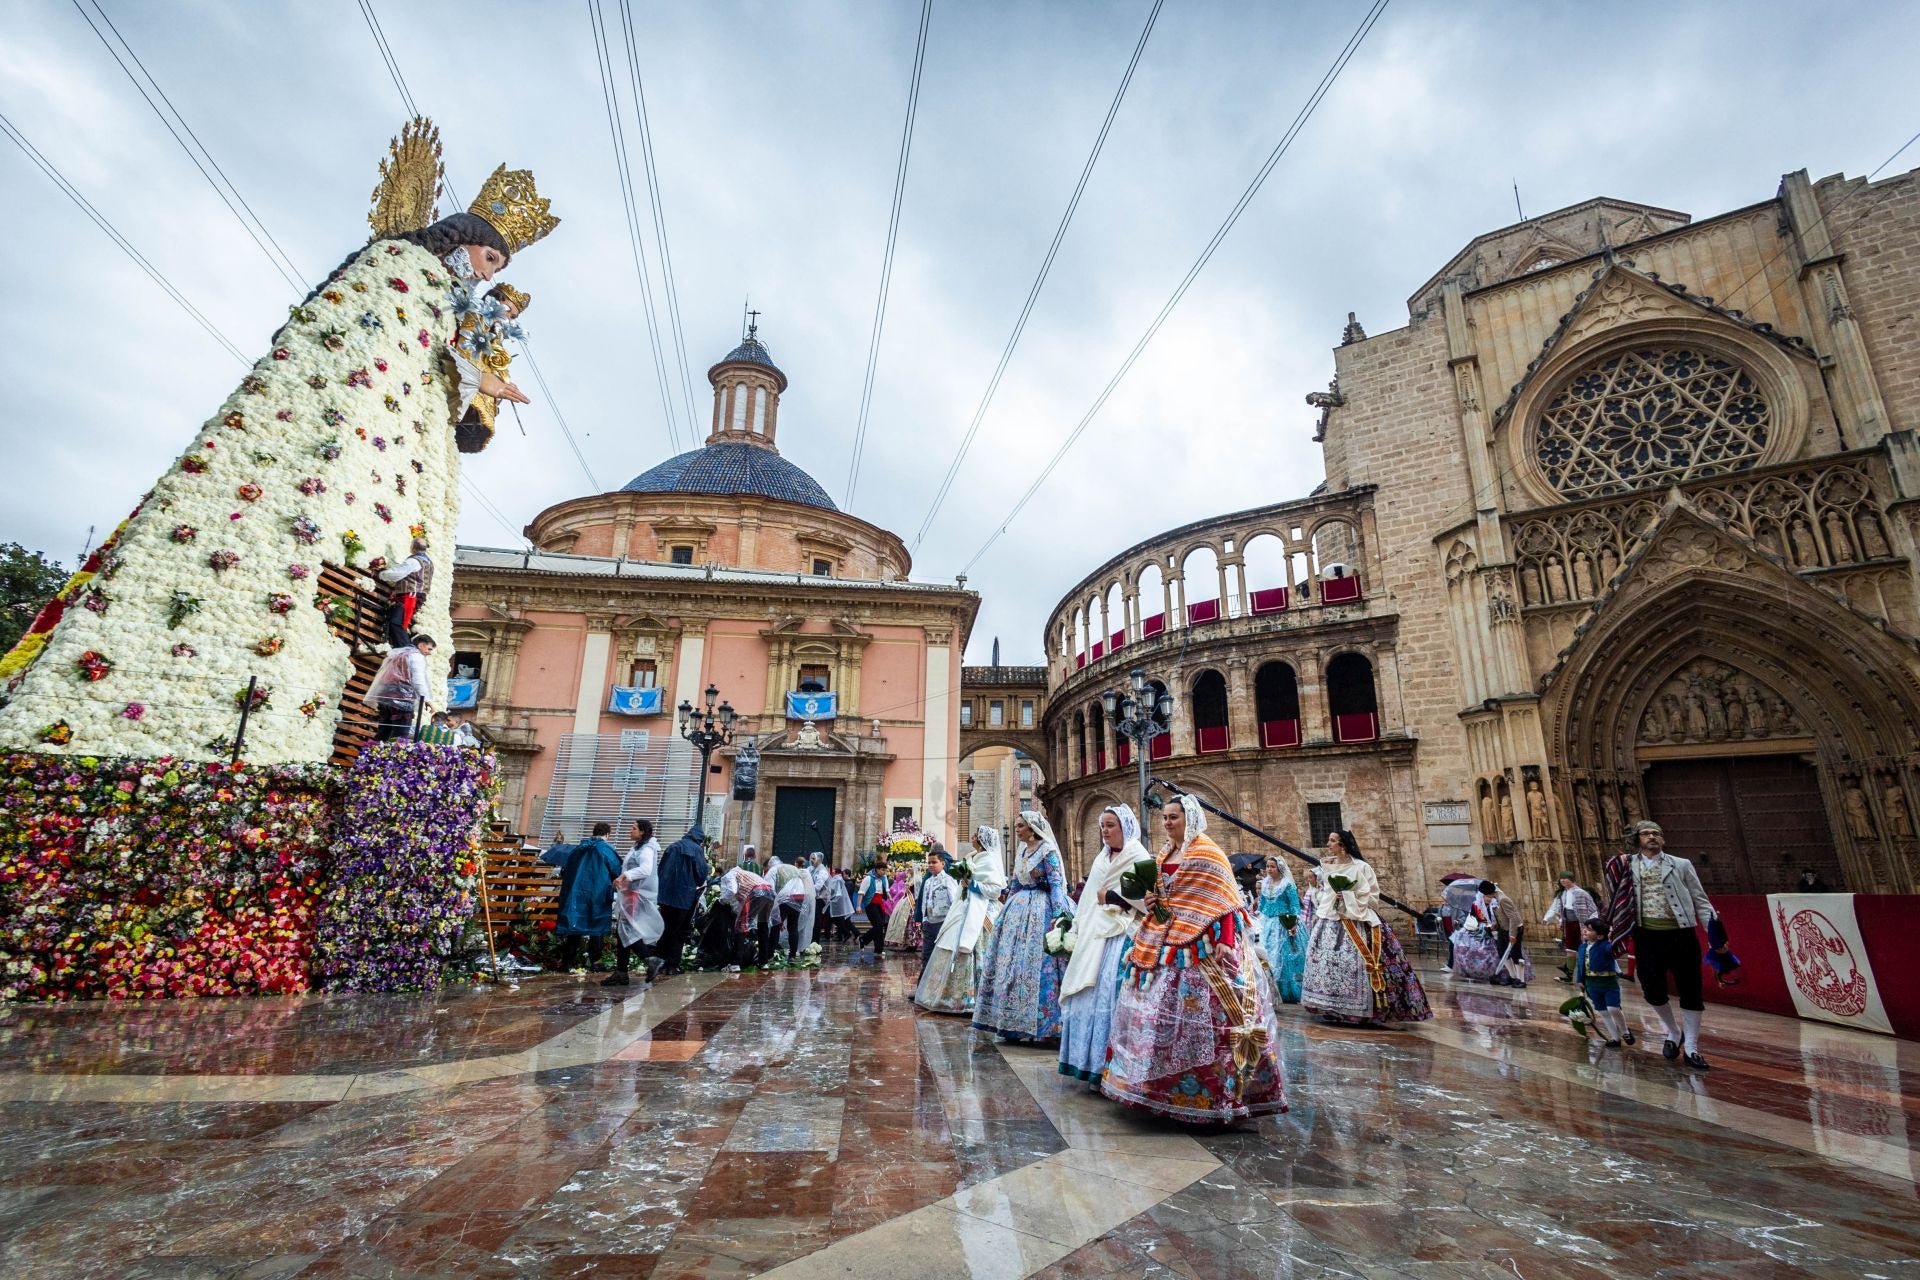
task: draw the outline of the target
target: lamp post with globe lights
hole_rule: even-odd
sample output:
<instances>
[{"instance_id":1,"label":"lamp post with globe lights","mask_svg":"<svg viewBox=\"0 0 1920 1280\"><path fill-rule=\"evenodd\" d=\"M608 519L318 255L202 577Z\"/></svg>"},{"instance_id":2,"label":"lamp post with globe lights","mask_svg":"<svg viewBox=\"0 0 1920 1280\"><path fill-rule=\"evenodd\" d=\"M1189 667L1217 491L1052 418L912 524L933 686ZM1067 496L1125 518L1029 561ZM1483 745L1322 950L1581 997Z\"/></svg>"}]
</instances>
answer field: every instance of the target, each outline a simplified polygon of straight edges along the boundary
<instances>
[{"instance_id":1,"label":"lamp post with globe lights","mask_svg":"<svg viewBox=\"0 0 1920 1280\"><path fill-rule=\"evenodd\" d=\"M1163 690L1156 693L1142 669L1136 668L1129 673L1130 689L1109 688L1103 691L1100 698L1108 723L1133 744L1133 752L1138 768L1139 812L1144 815L1148 808L1147 798L1150 781L1149 755L1152 739L1170 731L1174 706L1171 694Z\"/></svg>"},{"instance_id":2,"label":"lamp post with globe lights","mask_svg":"<svg viewBox=\"0 0 1920 1280\"><path fill-rule=\"evenodd\" d=\"M726 701L720 701L716 707L719 691L715 685L709 684L704 691L704 710L698 708L689 700L683 700L678 708L680 736L689 742L701 753L701 766L693 800L692 822L699 823L703 816L704 800L711 755L715 748L732 742L737 713Z\"/></svg>"}]
</instances>

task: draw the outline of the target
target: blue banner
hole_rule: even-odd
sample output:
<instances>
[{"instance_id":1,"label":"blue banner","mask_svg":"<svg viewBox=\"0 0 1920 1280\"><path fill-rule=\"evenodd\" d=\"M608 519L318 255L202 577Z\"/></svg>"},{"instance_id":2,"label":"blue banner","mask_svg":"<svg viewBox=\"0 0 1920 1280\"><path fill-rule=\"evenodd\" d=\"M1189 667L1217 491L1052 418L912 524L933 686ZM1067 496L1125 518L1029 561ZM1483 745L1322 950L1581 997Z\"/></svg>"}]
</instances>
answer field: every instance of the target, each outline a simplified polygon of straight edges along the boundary
<instances>
[{"instance_id":1,"label":"blue banner","mask_svg":"<svg viewBox=\"0 0 1920 1280\"><path fill-rule=\"evenodd\" d=\"M460 709L471 708L477 705L481 682L478 678L454 678L450 677L447 682L448 686L448 695L447 708L452 709Z\"/></svg>"},{"instance_id":2,"label":"blue banner","mask_svg":"<svg viewBox=\"0 0 1920 1280\"><path fill-rule=\"evenodd\" d=\"M662 711L662 689L658 687L632 687L612 686L608 710L613 713L635 716L657 715Z\"/></svg>"},{"instance_id":3,"label":"blue banner","mask_svg":"<svg viewBox=\"0 0 1920 1280\"><path fill-rule=\"evenodd\" d=\"M786 713L788 719L806 721L833 721L837 714L837 692L812 693L790 692L786 694Z\"/></svg>"}]
</instances>

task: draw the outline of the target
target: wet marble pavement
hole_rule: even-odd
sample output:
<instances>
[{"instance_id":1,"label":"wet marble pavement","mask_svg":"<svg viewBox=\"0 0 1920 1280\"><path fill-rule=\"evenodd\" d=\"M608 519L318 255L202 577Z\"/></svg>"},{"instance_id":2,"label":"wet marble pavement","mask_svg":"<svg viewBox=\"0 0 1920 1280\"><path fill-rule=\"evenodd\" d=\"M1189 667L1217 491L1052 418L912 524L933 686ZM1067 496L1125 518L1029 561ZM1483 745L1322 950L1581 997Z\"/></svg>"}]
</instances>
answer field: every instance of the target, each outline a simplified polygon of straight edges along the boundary
<instances>
[{"instance_id":1,"label":"wet marble pavement","mask_svg":"<svg viewBox=\"0 0 1920 1280\"><path fill-rule=\"evenodd\" d=\"M1291 1007L1282 1011L1290 1112L1231 1133L1189 1131L1112 1107L1055 1073L1048 1053L994 1043L959 1020L915 1013L906 960L861 966L830 962L817 973L686 977L625 997L566 976L426 998L327 998L0 1010L0 1275L38 1277L976 1276L1389 1277L1920 1277L1920 1046L1739 1011L1709 1010L1705 1048L1716 1069L1700 1077L1649 1053L1585 1046L1557 1021L1558 983L1509 993L1425 974L1439 1017L1413 1032L1323 1027Z\"/></svg>"}]
</instances>

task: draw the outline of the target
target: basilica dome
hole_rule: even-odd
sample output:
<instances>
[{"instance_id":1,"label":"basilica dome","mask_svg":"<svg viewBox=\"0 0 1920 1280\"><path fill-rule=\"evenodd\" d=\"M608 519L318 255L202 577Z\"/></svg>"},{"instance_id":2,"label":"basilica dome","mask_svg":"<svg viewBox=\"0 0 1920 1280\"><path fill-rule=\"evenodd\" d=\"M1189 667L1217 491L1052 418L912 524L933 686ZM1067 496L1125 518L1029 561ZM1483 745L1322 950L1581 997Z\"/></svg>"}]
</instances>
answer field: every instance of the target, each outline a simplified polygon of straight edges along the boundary
<instances>
[{"instance_id":1,"label":"basilica dome","mask_svg":"<svg viewBox=\"0 0 1920 1280\"><path fill-rule=\"evenodd\" d=\"M624 492L729 495L753 495L837 510L824 488L803 469L762 445L740 441L721 441L681 454L660 463L622 486Z\"/></svg>"}]
</instances>

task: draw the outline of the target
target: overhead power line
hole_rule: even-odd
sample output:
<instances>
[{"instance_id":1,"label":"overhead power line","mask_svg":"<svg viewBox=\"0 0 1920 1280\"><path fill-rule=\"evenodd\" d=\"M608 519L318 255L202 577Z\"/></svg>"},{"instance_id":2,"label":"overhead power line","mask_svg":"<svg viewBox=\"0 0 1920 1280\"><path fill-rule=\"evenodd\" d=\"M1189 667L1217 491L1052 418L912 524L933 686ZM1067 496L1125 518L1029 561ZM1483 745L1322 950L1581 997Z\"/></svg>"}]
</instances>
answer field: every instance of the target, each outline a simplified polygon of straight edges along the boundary
<instances>
[{"instance_id":1,"label":"overhead power line","mask_svg":"<svg viewBox=\"0 0 1920 1280\"><path fill-rule=\"evenodd\" d=\"M397 61L386 39L370 0L358 0L359 6L409 118L417 117L421 114L405 82Z\"/></svg>"},{"instance_id":2,"label":"overhead power line","mask_svg":"<svg viewBox=\"0 0 1920 1280\"><path fill-rule=\"evenodd\" d=\"M630 76L644 164L644 175L649 197L658 253L658 258L687 415L690 445L702 438L698 425L700 414L691 379L685 339L677 299L677 291L642 79L628 0L620 0Z\"/></svg>"},{"instance_id":3,"label":"overhead power line","mask_svg":"<svg viewBox=\"0 0 1920 1280\"><path fill-rule=\"evenodd\" d=\"M906 114L898 157L890 217L868 357L850 464L844 508L852 509L864 447L875 375L883 330L903 199L928 38L932 0L923 0Z\"/></svg>"},{"instance_id":4,"label":"overhead power line","mask_svg":"<svg viewBox=\"0 0 1920 1280\"><path fill-rule=\"evenodd\" d=\"M614 153L617 179L620 188L634 266L640 286L642 305L665 423L674 452L681 452L679 425L671 400L669 378L639 224L639 201L634 189L629 155L614 76L611 40L605 28L606 20L598 0L588 0L588 9ZM690 448L699 440L696 433L685 447Z\"/></svg>"},{"instance_id":5,"label":"overhead power line","mask_svg":"<svg viewBox=\"0 0 1920 1280\"><path fill-rule=\"evenodd\" d=\"M980 429L1073 218L1165 0L1154 0L1142 31L1062 217L994 371L955 456L949 466L914 539L913 550L917 551L933 524Z\"/></svg>"},{"instance_id":6,"label":"overhead power line","mask_svg":"<svg viewBox=\"0 0 1920 1280\"><path fill-rule=\"evenodd\" d=\"M961 571L969 572L1016 520L1079 439L1162 327L1292 144L1388 6L1391 0L1375 0L1297 115L1189 269L1092 404L1023 494Z\"/></svg>"},{"instance_id":7,"label":"overhead power line","mask_svg":"<svg viewBox=\"0 0 1920 1280\"><path fill-rule=\"evenodd\" d=\"M8 118L0 113L0 128L48 177L72 201L151 279L222 347L243 365L250 363L238 347L230 340L112 225L26 138Z\"/></svg>"},{"instance_id":8,"label":"overhead power line","mask_svg":"<svg viewBox=\"0 0 1920 1280\"><path fill-rule=\"evenodd\" d=\"M566 420L534 356L530 344L524 339L520 339L519 345L549 410L553 413L569 446L596 493L604 492L603 487L591 469Z\"/></svg>"},{"instance_id":9,"label":"overhead power line","mask_svg":"<svg viewBox=\"0 0 1920 1280\"><path fill-rule=\"evenodd\" d=\"M94 10L139 69L139 77L78 0L73 0L73 5L204 178L276 270L297 290L305 288L305 280L292 260L267 229L200 140L96 0L91 0ZM141 75L153 87L152 95L141 81Z\"/></svg>"}]
</instances>

